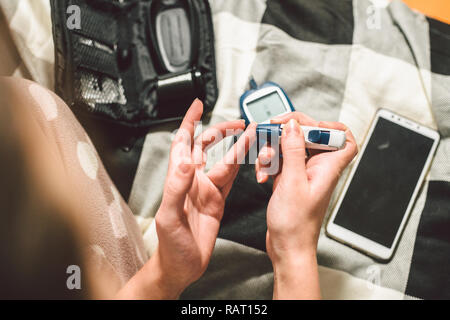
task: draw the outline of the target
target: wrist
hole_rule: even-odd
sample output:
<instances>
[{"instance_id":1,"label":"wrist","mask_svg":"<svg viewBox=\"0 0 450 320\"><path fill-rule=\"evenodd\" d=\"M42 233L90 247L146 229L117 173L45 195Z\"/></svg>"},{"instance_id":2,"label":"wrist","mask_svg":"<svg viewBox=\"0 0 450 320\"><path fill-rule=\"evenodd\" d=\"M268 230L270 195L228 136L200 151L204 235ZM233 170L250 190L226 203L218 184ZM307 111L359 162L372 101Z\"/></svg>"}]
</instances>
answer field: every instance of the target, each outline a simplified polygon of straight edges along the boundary
<instances>
[{"instance_id":1,"label":"wrist","mask_svg":"<svg viewBox=\"0 0 450 320\"><path fill-rule=\"evenodd\" d=\"M129 299L136 300L140 299L151 300L177 300L185 288L178 283L176 283L176 279L172 279L165 269L162 266L159 254L157 249L150 259L134 277L130 279L128 283L124 286L117 296L118 299Z\"/></svg>"},{"instance_id":2,"label":"wrist","mask_svg":"<svg viewBox=\"0 0 450 320\"><path fill-rule=\"evenodd\" d=\"M146 273L150 275L148 280L152 287L159 292L160 297L156 299L167 300L173 300L178 299L181 294L185 288L177 278L170 274L169 270L163 267L159 253L159 248L153 255L145 267L147 269Z\"/></svg>"},{"instance_id":3,"label":"wrist","mask_svg":"<svg viewBox=\"0 0 450 320\"><path fill-rule=\"evenodd\" d=\"M274 271L274 274L284 275L289 276L289 275L298 273L298 270L306 267L312 265L317 265L317 254L315 248L311 248L302 250L283 255L275 259L272 259L272 263Z\"/></svg>"},{"instance_id":4,"label":"wrist","mask_svg":"<svg viewBox=\"0 0 450 320\"><path fill-rule=\"evenodd\" d=\"M277 262L274 265L274 286L273 299L321 299L317 260L315 251L309 251L300 253L294 257Z\"/></svg>"}]
</instances>

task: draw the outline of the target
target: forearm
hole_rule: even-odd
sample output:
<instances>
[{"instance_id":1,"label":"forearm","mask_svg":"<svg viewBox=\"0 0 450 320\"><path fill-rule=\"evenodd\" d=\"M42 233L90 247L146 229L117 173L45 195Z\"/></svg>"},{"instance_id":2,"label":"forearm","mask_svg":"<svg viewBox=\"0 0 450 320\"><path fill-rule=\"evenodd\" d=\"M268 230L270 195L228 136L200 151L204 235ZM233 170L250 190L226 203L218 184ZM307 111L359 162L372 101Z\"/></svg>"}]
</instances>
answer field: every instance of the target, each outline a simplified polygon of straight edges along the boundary
<instances>
[{"instance_id":1,"label":"forearm","mask_svg":"<svg viewBox=\"0 0 450 320\"><path fill-rule=\"evenodd\" d=\"M274 263L274 287L273 298L275 299L286 300L321 299L317 260L315 250L307 253L302 253L287 261L283 261Z\"/></svg>"},{"instance_id":2,"label":"forearm","mask_svg":"<svg viewBox=\"0 0 450 320\"><path fill-rule=\"evenodd\" d=\"M126 285L120 290L116 296L116 299L125 300L173 300L178 299L183 290L183 289L173 283L171 283L161 266L158 253L156 252L151 258L134 277L130 279Z\"/></svg>"}]
</instances>

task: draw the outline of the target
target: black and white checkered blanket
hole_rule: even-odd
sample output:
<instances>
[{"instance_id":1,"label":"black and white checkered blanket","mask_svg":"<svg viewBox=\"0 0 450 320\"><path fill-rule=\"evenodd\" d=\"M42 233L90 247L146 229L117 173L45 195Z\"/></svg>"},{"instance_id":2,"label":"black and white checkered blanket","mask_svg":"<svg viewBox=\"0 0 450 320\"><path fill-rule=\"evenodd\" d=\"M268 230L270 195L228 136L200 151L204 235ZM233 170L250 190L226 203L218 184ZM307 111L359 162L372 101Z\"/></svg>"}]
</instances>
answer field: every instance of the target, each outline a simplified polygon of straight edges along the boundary
<instances>
[{"instance_id":1,"label":"black and white checkered blanket","mask_svg":"<svg viewBox=\"0 0 450 320\"><path fill-rule=\"evenodd\" d=\"M373 0L210 0L213 13L218 78L220 95L212 116L211 123L240 118L238 99L245 90L252 75L260 83L270 80L279 83L287 92L297 109L319 120L340 121L350 127L360 146L378 107L386 108L440 131L441 141L430 171L421 189L393 259L387 263L378 262L321 234L318 249L320 280L324 298L353 299L371 299L450 298L450 144L450 26L413 11L400 1ZM271 299L273 286L272 266L265 252L266 208L272 186L257 185L253 167L249 165L242 168L228 200L221 229L211 263L205 275L184 293L182 298ZM0 0L0 4L7 18L25 64L33 79L51 88L53 68L49 7L47 0L18 1ZM129 201L143 230L145 243L151 253L157 242L153 219L160 203L172 134L168 132L154 130L146 136ZM334 204L348 171L343 176L330 205Z\"/></svg>"},{"instance_id":2,"label":"black and white checkered blanket","mask_svg":"<svg viewBox=\"0 0 450 320\"><path fill-rule=\"evenodd\" d=\"M395 255L390 262L383 264L329 238L322 232L319 242L318 257L322 290L325 298L450 298L450 164L450 26L412 11L400 1L341 0L337 1L315 0L267 0L225 0L212 2L216 32L220 93L220 97L214 116L226 118L238 117L238 97L245 89L249 75L254 76L257 82L274 81L284 87L297 109L319 120L341 121L350 126L360 145L377 109L383 107L439 130L442 139L430 172L421 190ZM271 191L271 186L260 186L255 182L253 167L243 167L228 201L214 257L206 275L185 294L184 298L270 298L272 287L271 266L265 254L266 207ZM342 184L335 191L334 202Z\"/></svg>"}]
</instances>

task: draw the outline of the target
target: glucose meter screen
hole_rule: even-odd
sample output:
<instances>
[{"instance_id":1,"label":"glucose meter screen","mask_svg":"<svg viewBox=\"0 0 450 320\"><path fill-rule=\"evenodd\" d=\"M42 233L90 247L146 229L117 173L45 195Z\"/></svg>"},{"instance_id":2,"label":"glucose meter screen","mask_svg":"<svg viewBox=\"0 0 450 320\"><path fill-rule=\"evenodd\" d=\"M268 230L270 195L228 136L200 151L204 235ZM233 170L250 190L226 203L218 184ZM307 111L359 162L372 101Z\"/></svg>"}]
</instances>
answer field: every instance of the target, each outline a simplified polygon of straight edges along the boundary
<instances>
[{"instance_id":1,"label":"glucose meter screen","mask_svg":"<svg viewBox=\"0 0 450 320\"><path fill-rule=\"evenodd\" d=\"M262 97L251 102L247 104L247 107L254 120L258 123L260 123L275 117L280 114L286 112L286 109L281 98L277 91L270 94Z\"/></svg>"},{"instance_id":2,"label":"glucose meter screen","mask_svg":"<svg viewBox=\"0 0 450 320\"><path fill-rule=\"evenodd\" d=\"M379 118L362 157L335 218L334 223L349 230L384 246L391 248L399 228L434 142L433 140L418 133L383 118Z\"/></svg>"}]
</instances>

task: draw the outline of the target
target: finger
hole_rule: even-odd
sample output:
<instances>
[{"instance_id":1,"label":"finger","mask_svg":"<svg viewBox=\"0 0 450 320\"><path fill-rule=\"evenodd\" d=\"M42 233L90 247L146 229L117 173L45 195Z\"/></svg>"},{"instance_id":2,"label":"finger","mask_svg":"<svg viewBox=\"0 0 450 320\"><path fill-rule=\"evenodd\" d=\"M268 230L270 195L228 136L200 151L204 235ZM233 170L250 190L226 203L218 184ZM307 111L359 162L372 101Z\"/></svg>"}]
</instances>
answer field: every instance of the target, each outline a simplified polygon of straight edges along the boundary
<instances>
[{"instance_id":1,"label":"finger","mask_svg":"<svg viewBox=\"0 0 450 320\"><path fill-rule=\"evenodd\" d=\"M167 210L163 210L168 215L172 215L175 217L179 217L183 214L186 195L189 191L192 185L193 179L195 172L195 166L191 163L190 158L180 160L176 167L172 167L170 175L168 175L164 189L163 197L161 207Z\"/></svg>"},{"instance_id":2,"label":"finger","mask_svg":"<svg viewBox=\"0 0 450 320\"><path fill-rule=\"evenodd\" d=\"M276 151L267 143L260 151L256 160L255 165L255 170L257 182L261 184L266 183L271 175L276 175L279 171L280 166L278 164L276 173L271 172L273 161L276 160L280 160L274 158L279 156Z\"/></svg>"},{"instance_id":3,"label":"finger","mask_svg":"<svg viewBox=\"0 0 450 320\"><path fill-rule=\"evenodd\" d=\"M335 122L320 122L319 127L344 131L346 134L346 144L344 149L336 151L323 153L312 157L308 162L312 167L313 171L311 183L311 187L316 190L333 190L341 175L344 170L357 154L357 147L356 142L352 133L344 124ZM314 170L314 166L319 169Z\"/></svg>"},{"instance_id":4,"label":"finger","mask_svg":"<svg viewBox=\"0 0 450 320\"><path fill-rule=\"evenodd\" d=\"M328 151L321 150L315 149L308 149L309 153L308 158L310 158L321 153L328 152Z\"/></svg>"},{"instance_id":5,"label":"finger","mask_svg":"<svg viewBox=\"0 0 450 320\"><path fill-rule=\"evenodd\" d=\"M292 118L283 129L281 140L281 146L283 157L283 165L281 175L282 179L287 181L290 184L304 183L306 180L305 156L306 154L303 130L301 130L299 123Z\"/></svg>"},{"instance_id":6,"label":"finger","mask_svg":"<svg viewBox=\"0 0 450 320\"><path fill-rule=\"evenodd\" d=\"M270 144L265 144L261 149L258 155L258 158L262 167L270 167L270 164L277 154L277 153L274 148L272 148Z\"/></svg>"},{"instance_id":7,"label":"finger","mask_svg":"<svg viewBox=\"0 0 450 320\"><path fill-rule=\"evenodd\" d=\"M236 131L245 129L245 120L236 120L234 121L222 122L212 126L202 133L195 139L195 143L199 145L204 149L212 146L220 142L219 138L229 136L236 133Z\"/></svg>"},{"instance_id":8,"label":"finger","mask_svg":"<svg viewBox=\"0 0 450 320\"><path fill-rule=\"evenodd\" d=\"M312 118L303 113L296 111L297 112L293 112L282 115L271 120L271 123L278 124L282 124L287 123L292 119L296 120L300 125L314 126L318 126L318 122Z\"/></svg>"},{"instance_id":9,"label":"finger","mask_svg":"<svg viewBox=\"0 0 450 320\"><path fill-rule=\"evenodd\" d=\"M278 124L284 124L288 122L289 120L294 119L301 125L316 127L320 124L318 122L312 118L305 114L297 111L293 112L282 115L271 120L271 123ZM308 149L307 155L309 157L315 154L317 154L317 151Z\"/></svg>"},{"instance_id":10,"label":"finger","mask_svg":"<svg viewBox=\"0 0 450 320\"><path fill-rule=\"evenodd\" d=\"M351 162L358 153L358 149L356 141L351 131L345 124L337 122L320 122L319 127L327 128L332 129L344 131L346 135L346 143L343 149L334 152L334 156L339 159L338 163L341 171Z\"/></svg>"},{"instance_id":11,"label":"finger","mask_svg":"<svg viewBox=\"0 0 450 320\"><path fill-rule=\"evenodd\" d=\"M199 165L205 165L206 161L206 154L207 150L214 146L226 137L239 134L245 129L245 120L237 120L235 121L223 122L215 125L209 128L198 136L195 140L193 151L193 158L195 163Z\"/></svg>"},{"instance_id":12,"label":"finger","mask_svg":"<svg viewBox=\"0 0 450 320\"><path fill-rule=\"evenodd\" d=\"M190 140L191 144L194 139L195 129L195 123L200 120L203 113L203 104L199 99L195 99L188 110L183 120L177 133L178 136L181 133L187 133L186 137L190 137L191 141Z\"/></svg>"},{"instance_id":13,"label":"finger","mask_svg":"<svg viewBox=\"0 0 450 320\"><path fill-rule=\"evenodd\" d=\"M200 121L203 111L203 104L200 100L196 99L191 105L186 114L183 120L172 144L169 162L169 168L164 189L163 200L161 205L169 208L168 212L175 214L182 212L186 194L191 186L195 169L192 164L191 149L195 131L195 122Z\"/></svg>"},{"instance_id":14,"label":"finger","mask_svg":"<svg viewBox=\"0 0 450 320\"><path fill-rule=\"evenodd\" d=\"M263 184L267 182L269 178L269 176L267 173L262 170L259 159L256 159L255 164L255 169L256 179L259 184Z\"/></svg>"},{"instance_id":15,"label":"finger","mask_svg":"<svg viewBox=\"0 0 450 320\"><path fill-rule=\"evenodd\" d=\"M277 175L273 177L273 190L274 192L277 187L280 181L281 175L282 174L277 174Z\"/></svg>"},{"instance_id":16,"label":"finger","mask_svg":"<svg viewBox=\"0 0 450 320\"><path fill-rule=\"evenodd\" d=\"M177 165L179 161L176 161L187 157L191 157L191 153L192 145L194 140L195 126L196 122L200 121L203 111L203 103L197 98L191 105L186 114L176 134L173 142L171 148L171 154L169 167L172 165ZM175 160L175 164L171 163Z\"/></svg>"},{"instance_id":17,"label":"finger","mask_svg":"<svg viewBox=\"0 0 450 320\"><path fill-rule=\"evenodd\" d=\"M208 172L208 176L213 183L220 189L221 189L230 182L234 181L235 175L239 169L241 163L243 163L246 155L248 151L254 143L256 139L256 123L251 123L244 132L238 140L233 146L227 153L223 159L218 163Z\"/></svg>"},{"instance_id":18,"label":"finger","mask_svg":"<svg viewBox=\"0 0 450 320\"><path fill-rule=\"evenodd\" d=\"M239 171L239 167L237 171L236 169L234 175L230 180L222 189L222 194L224 199L226 199L228 196L230 192L233 185L234 181L236 178Z\"/></svg>"}]
</instances>

